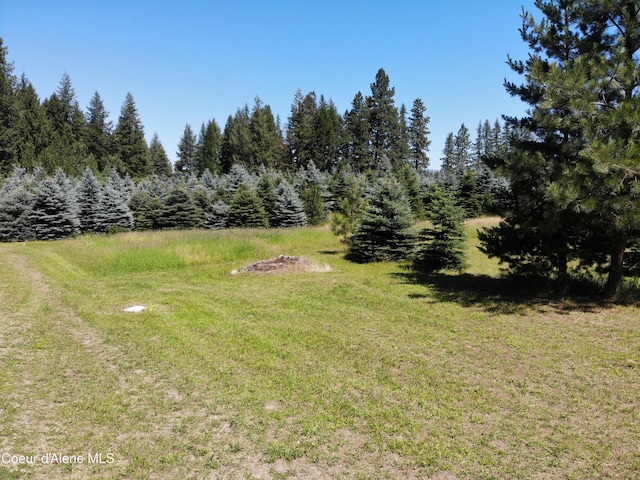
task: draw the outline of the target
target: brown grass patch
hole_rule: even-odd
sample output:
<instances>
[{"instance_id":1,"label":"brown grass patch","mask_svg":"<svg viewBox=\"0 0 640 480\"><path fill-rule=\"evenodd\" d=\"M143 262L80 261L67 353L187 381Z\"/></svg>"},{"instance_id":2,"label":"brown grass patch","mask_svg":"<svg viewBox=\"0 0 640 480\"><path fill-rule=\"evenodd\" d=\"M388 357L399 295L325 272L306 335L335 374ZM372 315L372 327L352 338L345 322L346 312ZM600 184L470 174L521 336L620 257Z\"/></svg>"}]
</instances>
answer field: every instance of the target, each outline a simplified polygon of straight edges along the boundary
<instances>
[{"instance_id":1,"label":"brown grass patch","mask_svg":"<svg viewBox=\"0 0 640 480\"><path fill-rule=\"evenodd\" d=\"M284 255L280 255L276 257L251 263L239 271L242 272L269 273L294 272L327 272L331 271L330 265L319 265L304 257L300 257Z\"/></svg>"}]
</instances>

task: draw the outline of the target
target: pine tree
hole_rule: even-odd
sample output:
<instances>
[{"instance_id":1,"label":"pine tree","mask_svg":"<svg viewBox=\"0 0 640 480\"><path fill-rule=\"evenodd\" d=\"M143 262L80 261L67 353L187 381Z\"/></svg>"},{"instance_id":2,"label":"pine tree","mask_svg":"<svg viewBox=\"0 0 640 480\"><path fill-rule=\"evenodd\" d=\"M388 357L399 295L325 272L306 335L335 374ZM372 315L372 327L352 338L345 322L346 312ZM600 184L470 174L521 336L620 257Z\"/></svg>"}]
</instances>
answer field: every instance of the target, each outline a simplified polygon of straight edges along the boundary
<instances>
[{"instance_id":1,"label":"pine tree","mask_svg":"<svg viewBox=\"0 0 640 480\"><path fill-rule=\"evenodd\" d=\"M256 193L261 201L263 207L267 213L269 220L269 226L276 226L277 220L276 206L278 199L278 193L277 188L282 179L270 171L264 171L260 177L256 187Z\"/></svg>"},{"instance_id":2,"label":"pine tree","mask_svg":"<svg viewBox=\"0 0 640 480\"><path fill-rule=\"evenodd\" d=\"M122 161L123 173L129 174L134 178L141 178L152 173L149 150L144 137L144 129L137 110L133 96L129 93L127 93L114 134L115 151Z\"/></svg>"},{"instance_id":3,"label":"pine tree","mask_svg":"<svg viewBox=\"0 0 640 480\"><path fill-rule=\"evenodd\" d=\"M263 228L268 227L268 215L255 191L250 188L245 182L237 190L229 206L228 217L228 227Z\"/></svg>"},{"instance_id":4,"label":"pine tree","mask_svg":"<svg viewBox=\"0 0 640 480\"><path fill-rule=\"evenodd\" d=\"M373 196L369 199L369 204L351 240L349 251L349 256L357 262L371 262L391 260L402 260L407 258L413 253L416 242L416 235L413 229L413 217L409 203L400 184L392 177L387 177L381 181Z\"/></svg>"},{"instance_id":5,"label":"pine tree","mask_svg":"<svg viewBox=\"0 0 640 480\"><path fill-rule=\"evenodd\" d=\"M327 212L325 209L321 190L316 184L308 184L303 187L302 188L300 196L303 203L304 211L309 225L319 225L323 223L327 220Z\"/></svg>"},{"instance_id":6,"label":"pine tree","mask_svg":"<svg viewBox=\"0 0 640 480\"><path fill-rule=\"evenodd\" d=\"M8 177L0 189L0 242L21 241L31 240L35 237L35 233L32 227L30 217L35 200L35 195L30 191L29 178L24 168L20 167L14 167L12 174Z\"/></svg>"},{"instance_id":7,"label":"pine tree","mask_svg":"<svg viewBox=\"0 0 640 480\"><path fill-rule=\"evenodd\" d=\"M94 174L90 169L86 169L76 189L77 199L79 209L78 214L81 232L92 232L97 231L98 220L101 196L101 186L98 180Z\"/></svg>"},{"instance_id":8,"label":"pine tree","mask_svg":"<svg viewBox=\"0 0 640 480\"><path fill-rule=\"evenodd\" d=\"M21 140L14 128L19 119L19 113L15 97L15 87L17 80L13 74L14 64L7 61L8 50L0 36L0 174L5 174L11 171L12 167L17 162L18 148Z\"/></svg>"},{"instance_id":9,"label":"pine tree","mask_svg":"<svg viewBox=\"0 0 640 480\"><path fill-rule=\"evenodd\" d=\"M453 132L449 132L446 137L441 160L442 168L442 172L446 178L450 179L454 178L455 162L455 153L454 148L455 142L455 138ZM451 180L447 183L453 183L453 181Z\"/></svg>"},{"instance_id":10,"label":"pine tree","mask_svg":"<svg viewBox=\"0 0 640 480\"><path fill-rule=\"evenodd\" d=\"M229 206L221 200L219 200L213 203L209 211L205 212L205 221L203 226L208 229L222 229L226 227L228 223L229 211Z\"/></svg>"},{"instance_id":11,"label":"pine tree","mask_svg":"<svg viewBox=\"0 0 640 480\"><path fill-rule=\"evenodd\" d=\"M200 175L207 170L211 172L221 172L220 160L221 140L221 131L216 121L213 119L201 126L201 130L198 139L196 147L196 169Z\"/></svg>"},{"instance_id":12,"label":"pine tree","mask_svg":"<svg viewBox=\"0 0 640 480\"><path fill-rule=\"evenodd\" d=\"M246 185L252 188L257 184L255 177L251 175L243 165L239 164L234 164L225 178L225 184L223 193L224 201L230 203L237 190L243 185Z\"/></svg>"},{"instance_id":13,"label":"pine tree","mask_svg":"<svg viewBox=\"0 0 640 480\"><path fill-rule=\"evenodd\" d=\"M264 105L259 97L256 96L249 122L250 140L251 162L248 168L256 169L261 166L268 168L272 168L280 163L280 159L283 153L280 147L279 134L271 109L269 105Z\"/></svg>"},{"instance_id":14,"label":"pine tree","mask_svg":"<svg viewBox=\"0 0 640 480\"><path fill-rule=\"evenodd\" d=\"M344 121L346 133L346 156L352 168L358 172L364 172L375 168L374 160L371 148L370 133L370 112L366 100L360 91L355 96L352 102L352 108L344 114Z\"/></svg>"},{"instance_id":15,"label":"pine tree","mask_svg":"<svg viewBox=\"0 0 640 480\"><path fill-rule=\"evenodd\" d=\"M391 87L389 77L382 68L377 72L375 82L371 84L371 95L366 99L369 116L369 132L374 165L378 164L382 157L387 156L394 164L400 160L402 148L399 115L394 103L395 88Z\"/></svg>"},{"instance_id":16,"label":"pine tree","mask_svg":"<svg viewBox=\"0 0 640 480\"><path fill-rule=\"evenodd\" d=\"M364 213L367 203L364 197L364 187L363 183L346 165L342 164L335 173L331 181L330 187L336 202L335 209L331 219L331 229L333 233L342 237L341 241L346 244L350 243L353 234Z\"/></svg>"},{"instance_id":17,"label":"pine tree","mask_svg":"<svg viewBox=\"0 0 640 480\"><path fill-rule=\"evenodd\" d=\"M523 14L522 38L530 46L532 53L526 62L509 60L511 68L526 79L523 85L506 84L507 91L530 104L529 115L521 120L509 119L511 130L526 127L535 138L514 143L515 149L503 158L501 168L511 182L513 208L500 226L485 233L482 238L485 251L514 265L531 263L530 259L549 264L561 281L573 259L608 268L606 295L612 299L619 295L623 280L625 250L637 237L640 230L639 171L637 148L640 132L640 115L637 108L640 82L638 7L633 1L613 0L604 2L546 1L537 0L535 4L545 17L538 22L530 13Z\"/></svg>"},{"instance_id":18,"label":"pine tree","mask_svg":"<svg viewBox=\"0 0 640 480\"><path fill-rule=\"evenodd\" d=\"M127 203L123 198L121 192L117 191L111 184L105 184L101 195L99 212L96 223L96 231L106 233L112 233L132 230L134 226L133 215Z\"/></svg>"},{"instance_id":19,"label":"pine tree","mask_svg":"<svg viewBox=\"0 0 640 480\"><path fill-rule=\"evenodd\" d=\"M112 136L113 130L113 126L112 122L108 120L109 113L106 109L99 93L96 91L91 99L87 110L86 119L87 123L86 134L86 142L89 154L94 156L97 161L98 169L101 173L106 169L109 156L113 153L113 141Z\"/></svg>"},{"instance_id":20,"label":"pine tree","mask_svg":"<svg viewBox=\"0 0 640 480\"><path fill-rule=\"evenodd\" d=\"M234 116L229 116L224 131L221 144L221 162L222 170L225 174L230 171L233 165L242 165L247 168L251 167L253 163L252 156L252 143L249 110L247 104L243 108L238 110Z\"/></svg>"},{"instance_id":21,"label":"pine tree","mask_svg":"<svg viewBox=\"0 0 640 480\"><path fill-rule=\"evenodd\" d=\"M428 151L431 141L427 139L430 133L428 126L430 120L429 116L425 116L426 108L420 98L416 98L413 103L409 120L408 133L408 139L410 147L410 158L416 171L427 171L429 164L429 159L426 152Z\"/></svg>"},{"instance_id":22,"label":"pine tree","mask_svg":"<svg viewBox=\"0 0 640 480\"><path fill-rule=\"evenodd\" d=\"M342 145L343 141L342 136L342 120L335 106L331 100L327 102L322 94L315 114L313 123L314 141L314 154L312 158L324 170L329 171L336 166L341 154Z\"/></svg>"},{"instance_id":23,"label":"pine tree","mask_svg":"<svg viewBox=\"0 0 640 480\"><path fill-rule=\"evenodd\" d=\"M172 171L171 163L165 150L156 132L154 134L149 144L150 167L152 172L157 175L166 176L170 175Z\"/></svg>"},{"instance_id":24,"label":"pine tree","mask_svg":"<svg viewBox=\"0 0 640 480\"><path fill-rule=\"evenodd\" d=\"M310 161L313 161L316 151L315 146L316 142L314 129L317 110L316 94L312 91L304 96L299 88L295 94L288 122L286 141L291 165L303 167Z\"/></svg>"},{"instance_id":25,"label":"pine tree","mask_svg":"<svg viewBox=\"0 0 640 480\"><path fill-rule=\"evenodd\" d=\"M464 218L464 212L462 208L456 205L453 195L437 188L433 193L431 202L427 211L427 216L431 221L434 227L425 229L421 235L422 242L416 254L414 261L414 268L419 271L429 273L444 270L456 270L461 271L466 268L465 234L463 222Z\"/></svg>"},{"instance_id":26,"label":"pine tree","mask_svg":"<svg viewBox=\"0 0 640 480\"><path fill-rule=\"evenodd\" d=\"M188 174L193 172L198 173L196 167L196 143L197 139L195 134L193 132L191 126L187 123L178 145L177 160L174 166L176 172L184 173Z\"/></svg>"},{"instance_id":27,"label":"pine tree","mask_svg":"<svg viewBox=\"0 0 640 480\"><path fill-rule=\"evenodd\" d=\"M48 145L50 133L46 115L35 89L28 79L23 75L17 83L15 93L16 107L19 115L13 126L15 137L18 141L16 145L16 153L15 162L31 170L41 163L41 154ZM0 173L2 169L0 164Z\"/></svg>"},{"instance_id":28,"label":"pine tree","mask_svg":"<svg viewBox=\"0 0 640 480\"><path fill-rule=\"evenodd\" d=\"M69 191L64 191L59 182L54 178L48 178L38 184L36 191L34 203L28 218L33 229L35 238L39 240L53 240L66 238L75 235L79 232L79 222L77 214L77 206Z\"/></svg>"},{"instance_id":29,"label":"pine tree","mask_svg":"<svg viewBox=\"0 0 640 480\"><path fill-rule=\"evenodd\" d=\"M172 189L164 200L158 220L158 227L165 229L188 229L202 227L204 218L203 212L198 206L186 189L181 187L177 187Z\"/></svg>"},{"instance_id":30,"label":"pine tree","mask_svg":"<svg viewBox=\"0 0 640 480\"><path fill-rule=\"evenodd\" d=\"M307 218L304 209L304 204L291 184L287 181L283 179L278 186L277 191L277 197L275 205L273 226L286 228L293 227L303 226L307 224Z\"/></svg>"}]
</instances>

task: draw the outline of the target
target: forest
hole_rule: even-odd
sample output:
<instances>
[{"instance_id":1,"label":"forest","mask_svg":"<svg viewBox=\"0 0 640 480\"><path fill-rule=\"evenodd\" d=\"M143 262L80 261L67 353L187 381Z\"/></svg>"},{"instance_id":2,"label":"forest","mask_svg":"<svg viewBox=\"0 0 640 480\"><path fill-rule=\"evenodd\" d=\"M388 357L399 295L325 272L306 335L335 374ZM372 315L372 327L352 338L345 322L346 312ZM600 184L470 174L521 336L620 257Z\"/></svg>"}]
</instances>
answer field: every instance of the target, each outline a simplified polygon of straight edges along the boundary
<instances>
[{"instance_id":1,"label":"forest","mask_svg":"<svg viewBox=\"0 0 640 480\"><path fill-rule=\"evenodd\" d=\"M416 97L410 109L394 102L395 89L382 67L364 95L360 90L342 115L327 96L297 91L284 124L258 96L228 117L223 129L214 118L203 122L198 133L187 123L177 148L177 161L172 165L157 134L148 145L132 93L126 95L115 127L97 91L83 112L69 76L64 74L56 91L42 101L25 75L15 77L5 44L0 44L0 173L4 179L0 193L0 241L62 238L84 232L111 232L127 230L244 227L286 227L331 222L333 230L344 238L355 258L364 261L413 258L415 266L433 263L416 252L418 235L403 236L388 226L405 231L424 218L456 230L460 219L489 214L502 216L503 222L480 233L482 251L506 264L511 274L553 281L564 288L575 277L607 278L602 292L611 299L619 296L625 276L637 276L640 229L640 179L638 86L639 6L627 3L535 2L545 18L541 22L524 13L521 34L533 52L526 61L508 58L511 69L523 78L523 84L505 82L505 89L531 107L526 117L479 121L473 141L466 125L447 135L439 172L429 171L429 120L425 101ZM386 229L372 245L361 246L359 240ZM392 253L403 241L402 254ZM462 267L462 261L447 267Z\"/></svg>"}]
</instances>

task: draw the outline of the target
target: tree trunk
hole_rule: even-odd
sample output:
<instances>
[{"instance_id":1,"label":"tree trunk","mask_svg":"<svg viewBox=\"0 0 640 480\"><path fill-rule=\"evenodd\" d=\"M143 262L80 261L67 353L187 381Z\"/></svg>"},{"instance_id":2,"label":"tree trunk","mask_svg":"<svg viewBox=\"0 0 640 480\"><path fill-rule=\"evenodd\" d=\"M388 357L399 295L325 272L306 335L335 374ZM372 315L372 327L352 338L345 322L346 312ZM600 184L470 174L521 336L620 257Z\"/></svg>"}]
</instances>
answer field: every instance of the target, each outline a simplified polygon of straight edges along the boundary
<instances>
[{"instance_id":1,"label":"tree trunk","mask_svg":"<svg viewBox=\"0 0 640 480\"><path fill-rule=\"evenodd\" d=\"M623 273L624 255L627 244L627 236L624 234L620 234L614 241L611 253L611 257L607 282L605 289L605 297L610 300L616 300L620 293L623 281Z\"/></svg>"}]
</instances>

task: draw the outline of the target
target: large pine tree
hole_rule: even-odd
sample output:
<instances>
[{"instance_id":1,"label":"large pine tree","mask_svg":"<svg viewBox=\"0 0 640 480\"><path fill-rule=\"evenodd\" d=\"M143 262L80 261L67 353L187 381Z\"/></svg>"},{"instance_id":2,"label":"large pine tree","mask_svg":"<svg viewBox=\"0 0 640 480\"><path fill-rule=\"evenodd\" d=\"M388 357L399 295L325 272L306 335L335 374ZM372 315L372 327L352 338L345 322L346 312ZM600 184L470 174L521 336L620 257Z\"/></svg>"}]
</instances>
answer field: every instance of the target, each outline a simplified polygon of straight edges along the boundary
<instances>
[{"instance_id":1,"label":"large pine tree","mask_svg":"<svg viewBox=\"0 0 640 480\"><path fill-rule=\"evenodd\" d=\"M485 233L482 238L485 251L513 265L520 265L530 259L548 263L560 277L566 274L569 262L574 258L586 263L604 264L609 271L605 295L613 299L618 296L622 285L625 250L640 235L640 166L638 148L640 141L640 59L640 8L635 1L609 0L601 2L585 2L574 0L535 1L544 18L538 22L529 12L523 15L522 39L532 48L528 61L509 60L512 69L526 78L522 85L507 83L507 90L530 105L530 114L519 121L511 119L512 127L529 129L534 139L516 143L517 151L498 162L512 184L513 208L501 225Z\"/></svg>"},{"instance_id":2,"label":"large pine tree","mask_svg":"<svg viewBox=\"0 0 640 480\"><path fill-rule=\"evenodd\" d=\"M394 163L399 161L403 151L402 138L398 110L395 106L394 100L395 88L390 86L390 79L382 67L376 74L375 82L370 85L371 95L367 97L367 103L370 139L374 163L376 167L383 157L388 157Z\"/></svg>"},{"instance_id":3,"label":"large pine tree","mask_svg":"<svg viewBox=\"0 0 640 480\"><path fill-rule=\"evenodd\" d=\"M410 148L410 157L415 170L420 171L427 171L429 164L429 159L427 154L431 141L427 138L430 133L428 126L431 117L425 116L426 108L420 98L416 98L413 103L411 110L411 115L409 119L408 132L408 137Z\"/></svg>"},{"instance_id":4,"label":"large pine tree","mask_svg":"<svg viewBox=\"0 0 640 480\"><path fill-rule=\"evenodd\" d=\"M117 126L114 133L115 151L120 158L122 163L122 173L126 173L130 175L134 178L141 178L152 173L151 168L151 161L149 153L149 149L146 143L144 135L144 129L133 96L128 92L122 107Z\"/></svg>"},{"instance_id":5,"label":"large pine tree","mask_svg":"<svg viewBox=\"0 0 640 480\"><path fill-rule=\"evenodd\" d=\"M87 124L86 135L86 142L89 154L93 155L97 161L98 168L101 172L106 169L109 156L113 153L113 140L112 136L113 130L113 124L108 118L109 113L106 109L99 93L96 91L90 101L86 115Z\"/></svg>"},{"instance_id":6,"label":"large pine tree","mask_svg":"<svg viewBox=\"0 0 640 480\"><path fill-rule=\"evenodd\" d=\"M183 133L178 144L177 159L174 167L177 172L189 174L190 173L198 173L196 166L196 146L197 138L188 122L185 126Z\"/></svg>"}]
</instances>

